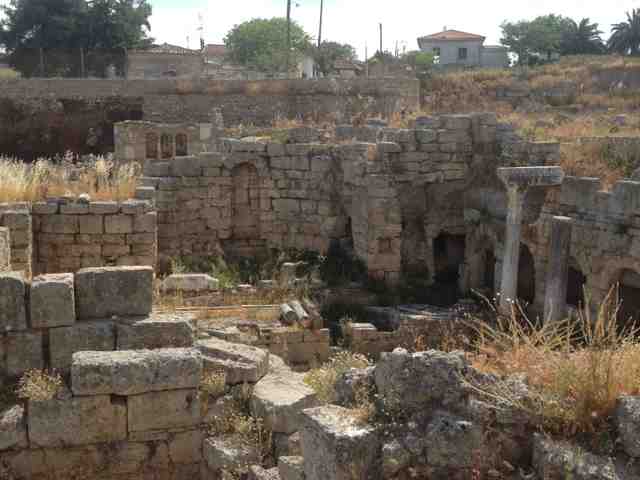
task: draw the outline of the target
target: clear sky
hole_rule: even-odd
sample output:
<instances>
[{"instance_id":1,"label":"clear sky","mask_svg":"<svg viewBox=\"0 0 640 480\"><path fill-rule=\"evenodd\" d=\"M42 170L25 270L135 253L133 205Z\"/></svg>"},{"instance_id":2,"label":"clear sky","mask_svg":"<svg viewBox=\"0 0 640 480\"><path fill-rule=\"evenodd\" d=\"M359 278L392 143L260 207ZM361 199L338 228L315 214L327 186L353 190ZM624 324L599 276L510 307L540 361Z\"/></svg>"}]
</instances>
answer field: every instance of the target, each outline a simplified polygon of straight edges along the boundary
<instances>
[{"instance_id":1,"label":"clear sky","mask_svg":"<svg viewBox=\"0 0 640 480\"><path fill-rule=\"evenodd\" d=\"M625 19L625 12L633 8L640 8L640 0L448 0L433 1L423 0L325 0L323 39L351 43L363 58L366 42L370 56L379 45L378 24L383 22L383 47L393 52L397 41L401 51L405 45L407 50L417 49L416 37L440 31L445 27L487 36L486 44L498 44L500 39L500 24L505 20L531 19L539 15L554 13L577 19L587 17L599 23L607 38L611 24ZM286 16L286 0L151 0L154 12L151 19L152 35L159 42L165 42L187 46L187 36L190 47L195 48L199 41L199 14L203 17L204 36L206 43L221 43L227 31L235 24L258 17ZM310 36L317 37L320 0L293 0L292 18L301 23Z\"/></svg>"}]
</instances>

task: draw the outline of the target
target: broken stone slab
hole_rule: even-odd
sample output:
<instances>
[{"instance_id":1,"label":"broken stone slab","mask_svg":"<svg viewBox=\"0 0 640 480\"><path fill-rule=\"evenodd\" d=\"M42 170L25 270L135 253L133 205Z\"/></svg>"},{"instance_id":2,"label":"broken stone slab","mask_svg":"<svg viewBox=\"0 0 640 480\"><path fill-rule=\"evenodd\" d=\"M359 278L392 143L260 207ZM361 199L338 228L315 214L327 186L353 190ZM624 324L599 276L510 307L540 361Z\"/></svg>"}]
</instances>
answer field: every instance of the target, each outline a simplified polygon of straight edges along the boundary
<instances>
[{"instance_id":1,"label":"broken stone slab","mask_svg":"<svg viewBox=\"0 0 640 480\"><path fill-rule=\"evenodd\" d=\"M432 467L441 468L451 468L470 469L477 460L477 455L484 459L483 450L483 431L478 425L460 418L441 413L437 413L427 427L425 439L427 458L427 464Z\"/></svg>"},{"instance_id":2,"label":"broken stone slab","mask_svg":"<svg viewBox=\"0 0 640 480\"><path fill-rule=\"evenodd\" d=\"M299 430L302 423L302 410L317 406L319 402L314 391L303 383L303 379L295 375L279 374L269 374L257 382L254 387L250 403L252 415L257 418L262 418L265 426L273 432L290 434Z\"/></svg>"},{"instance_id":3,"label":"broken stone slab","mask_svg":"<svg viewBox=\"0 0 640 480\"><path fill-rule=\"evenodd\" d=\"M30 320L32 328L48 328L73 325L76 319L75 308L74 279L74 275L69 273L62 274L51 274L38 276L32 280L29 297L30 299Z\"/></svg>"},{"instance_id":4,"label":"broken stone slab","mask_svg":"<svg viewBox=\"0 0 640 480\"><path fill-rule=\"evenodd\" d=\"M74 353L71 368L71 379L73 393L78 396L111 394L124 396L156 391L198 388L202 373L202 356L196 349L162 349L160 350L126 351L98 352L92 351Z\"/></svg>"},{"instance_id":5,"label":"broken stone slab","mask_svg":"<svg viewBox=\"0 0 640 480\"><path fill-rule=\"evenodd\" d=\"M149 266L133 266L129 267L108 267L80 269L75 275L77 316L82 319L108 318L114 316L122 317L143 316L151 313L153 296L153 268Z\"/></svg>"},{"instance_id":6,"label":"broken stone slab","mask_svg":"<svg viewBox=\"0 0 640 480\"><path fill-rule=\"evenodd\" d=\"M533 455L532 464L539 478L546 480L630 480L640 478L640 466L622 458L614 458L592 454L574 445L564 442L555 441L540 434L535 434L533 442Z\"/></svg>"},{"instance_id":7,"label":"broken stone slab","mask_svg":"<svg viewBox=\"0 0 640 480\"><path fill-rule=\"evenodd\" d=\"M182 348L193 347L195 340L195 330L192 324L192 317L188 316L172 314L153 314L147 317L121 319L116 323L117 333L117 350L133 350L167 348Z\"/></svg>"},{"instance_id":8,"label":"broken stone slab","mask_svg":"<svg viewBox=\"0 0 640 480\"><path fill-rule=\"evenodd\" d=\"M343 480L381 478L381 466L380 457L381 443L380 438L374 427L367 425L359 425L347 409L334 405L325 406L308 409L303 412L303 427L301 431L302 447L304 454L304 472L307 480Z\"/></svg>"},{"instance_id":9,"label":"broken stone slab","mask_svg":"<svg viewBox=\"0 0 640 480\"><path fill-rule=\"evenodd\" d=\"M17 272L5 272L0 274L0 333L27 329L26 308L26 283L22 275Z\"/></svg>"},{"instance_id":10,"label":"broken stone slab","mask_svg":"<svg viewBox=\"0 0 640 480\"><path fill-rule=\"evenodd\" d=\"M618 431L620 441L626 454L635 458L640 458L640 396L623 396L618 399L614 418Z\"/></svg>"},{"instance_id":11,"label":"broken stone slab","mask_svg":"<svg viewBox=\"0 0 640 480\"><path fill-rule=\"evenodd\" d=\"M290 307L293 309L296 315L296 320L299 325L306 329L310 328L312 324L312 321L308 313L303 306L300 301L296 300L292 300L294 301L289 302Z\"/></svg>"},{"instance_id":12,"label":"broken stone slab","mask_svg":"<svg viewBox=\"0 0 640 480\"><path fill-rule=\"evenodd\" d=\"M288 326L293 325L296 323L298 317L296 313L292 307L288 303L284 303L280 305L280 319L283 324Z\"/></svg>"},{"instance_id":13,"label":"broken stone slab","mask_svg":"<svg viewBox=\"0 0 640 480\"><path fill-rule=\"evenodd\" d=\"M161 292L168 292L200 293L210 291L215 291L219 290L219 280L206 274L172 274L163 280L161 286Z\"/></svg>"},{"instance_id":14,"label":"broken stone slab","mask_svg":"<svg viewBox=\"0 0 640 480\"><path fill-rule=\"evenodd\" d=\"M461 406L468 395L467 388L462 379L468 370L468 363L461 351L448 353L435 350L430 350L425 352L409 353L404 349L399 348L389 353L383 353L375 368L375 382L378 392L383 399L391 405L398 405L408 412L421 411L427 408L454 407Z\"/></svg>"},{"instance_id":15,"label":"broken stone slab","mask_svg":"<svg viewBox=\"0 0 640 480\"><path fill-rule=\"evenodd\" d=\"M203 443L203 456L209 469L215 472L219 472L225 470L230 471L234 471L247 468L248 466L259 462L259 453L253 445L248 445L244 442L236 435L230 435L225 437L209 438L205 439Z\"/></svg>"},{"instance_id":16,"label":"broken stone slab","mask_svg":"<svg viewBox=\"0 0 640 480\"><path fill-rule=\"evenodd\" d=\"M201 423L201 414L198 390L194 389L185 389L181 390L174 390L144 393L127 397L128 428L129 432L135 432L194 427Z\"/></svg>"},{"instance_id":17,"label":"broken stone slab","mask_svg":"<svg viewBox=\"0 0 640 480\"><path fill-rule=\"evenodd\" d=\"M304 458L301 456L282 456L278 458L278 468L281 480L305 480L304 465Z\"/></svg>"},{"instance_id":18,"label":"broken stone slab","mask_svg":"<svg viewBox=\"0 0 640 480\"><path fill-rule=\"evenodd\" d=\"M61 447L99 443L107 443L125 440L127 436L127 406L125 400L106 395L87 397L72 397L69 391L60 393L55 399L39 402L30 400L28 408L28 428L31 447Z\"/></svg>"},{"instance_id":19,"label":"broken stone slab","mask_svg":"<svg viewBox=\"0 0 640 480\"><path fill-rule=\"evenodd\" d=\"M212 338L204 340L197 341L197 347L203 355L203 366L205 373L223 370L226 375L226 384L233 385L245 383L256 383L267 374L269 367L269 353L256 347L228 342L219 339Z\"/></svg>"},{"instance_id":20,"label":"broken stone slab","mask_svg":"<svg viewBox=\"0 0 640 480\"><path fill-rule=\"evenodd\" d=\"M280 480L280 476L278 468L276 467L270 469L266 469L259 465L253 465L249 467L248 476L248 480Z\"/></svg>"},{"instance_id":21,"label":"broken stone slab","mask_svg":"<svg viewBox=\"0 0 640 480\"><path fill-rule=\"evenodd\" d=\"M111 351L115 350L116 344L116 335L114 322L110 321L100 320L101 321L79 322L72 326L53 328L49 330L49 359L50 367L62 371L66 371L70 368L72 361L72 357L75 352L86 351Z\"/></svg>"},{"instance_id":22,"label":"broken stone slab","mask_svg":"<svg viewBox=\"0 0 640 480\"><path fill-rule=\"evenodd\" d=\"M10 449L26 448L28 445L26 427L26 421L24 407L19 405L15 405L0 412L0 451Z\"/></svg>"}]
</instances>

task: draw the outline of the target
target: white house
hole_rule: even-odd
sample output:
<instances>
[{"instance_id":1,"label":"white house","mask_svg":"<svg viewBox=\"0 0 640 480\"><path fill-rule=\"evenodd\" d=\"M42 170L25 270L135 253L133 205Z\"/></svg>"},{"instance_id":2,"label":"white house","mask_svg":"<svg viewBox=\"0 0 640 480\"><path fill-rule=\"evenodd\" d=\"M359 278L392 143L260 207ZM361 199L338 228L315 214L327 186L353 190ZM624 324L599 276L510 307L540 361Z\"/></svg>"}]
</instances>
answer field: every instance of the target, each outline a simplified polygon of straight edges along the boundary
<instances>
[{"instance_id":1,"label":"white house","mask_svg":"<svg viewBox=\"0 0 640 480\"><path fill-rule=\"evenodd\" d=\"M418 38L418 44L421 51L433 53L438 60L438 64L446 66L455 65L455 66L472 67L501 68L507 67L510 63L507 48L502 46L484 46L485 37L480 35L445 28L442 32Z\"/></svg>"}]
</instances>

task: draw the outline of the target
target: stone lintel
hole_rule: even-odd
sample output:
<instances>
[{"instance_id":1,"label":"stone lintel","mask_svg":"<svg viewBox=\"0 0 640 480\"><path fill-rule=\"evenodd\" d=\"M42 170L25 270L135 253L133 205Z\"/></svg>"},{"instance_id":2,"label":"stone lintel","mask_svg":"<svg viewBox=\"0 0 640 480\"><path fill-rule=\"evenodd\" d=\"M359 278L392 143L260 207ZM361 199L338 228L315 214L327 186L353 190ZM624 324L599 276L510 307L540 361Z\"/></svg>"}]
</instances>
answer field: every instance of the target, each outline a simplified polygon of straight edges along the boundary
<instances>
[{"instance_id":1,"label":"stone lintel","mask_svg":"<svg viewBox=\"0 0 640 480\"><path fill-rule=\"evenodd\" d=\"M518 187L524 189L538 186L542 187L549 186L553 186L562 184L564 177L564 172L560 166L534 166L532 167L504 167L496 169L498 176L507 187Z\"/></svg>"}]
</instances>

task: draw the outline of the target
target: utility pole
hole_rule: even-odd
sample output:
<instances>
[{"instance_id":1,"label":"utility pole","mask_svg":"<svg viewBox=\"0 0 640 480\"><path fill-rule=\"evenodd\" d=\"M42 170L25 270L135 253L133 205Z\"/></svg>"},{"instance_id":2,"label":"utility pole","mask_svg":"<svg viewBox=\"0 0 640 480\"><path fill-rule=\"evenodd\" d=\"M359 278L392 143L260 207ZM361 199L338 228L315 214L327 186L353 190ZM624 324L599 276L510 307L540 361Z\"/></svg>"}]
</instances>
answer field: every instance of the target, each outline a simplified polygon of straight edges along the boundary
<instances>
[{"instance_id":1,"label":"utility pole","mask_svg":"<svg viewBox=\"0 0 640 480\"><path fill-rule=\"evenodd\" d=\"M383 28L382 23L379 24L380 36L380 42L379 51L382 58L383 50Z\"/></svg>"},{"instance_id":2,"label":"utility pole","mask_svg":"<svg viewBox=\"0 0 640 480\"><path fill-rule=\"evenodd\" d=\"M291 43L291 0L287 0L287 41L286 64L286 78L289 78L290 68Z\"/></svg>"},{"instance_id":3,"label":"utility pole","mask_svg":"<svg viewBox=\"0 0 640 480\"><path fill-rule=\"evenodd\" d=\"M365 70L366 76L368 79L369 75L369 71L368 54L368 46L366 41L365 44Z\"/></svg>"},{"instance_id":4,"label":"utility pole","mask_svg":"<svg viewBox=\"0 0 640 480\"><path fill-rule=\"evenodd\" d=\"M320 5L320 16L319 23L318 44L318 48L320 48L321 47L322 39L323 17L323 1L325 0L321 0Z\"/></svg>"}]
</instances>

